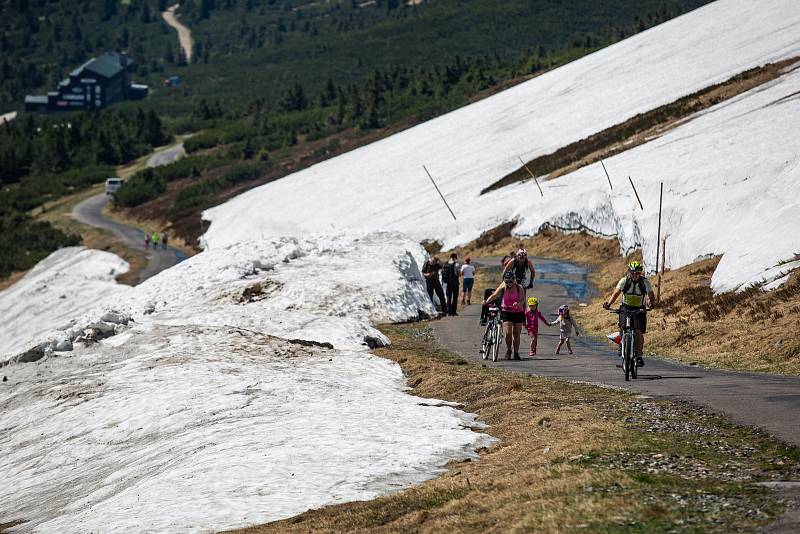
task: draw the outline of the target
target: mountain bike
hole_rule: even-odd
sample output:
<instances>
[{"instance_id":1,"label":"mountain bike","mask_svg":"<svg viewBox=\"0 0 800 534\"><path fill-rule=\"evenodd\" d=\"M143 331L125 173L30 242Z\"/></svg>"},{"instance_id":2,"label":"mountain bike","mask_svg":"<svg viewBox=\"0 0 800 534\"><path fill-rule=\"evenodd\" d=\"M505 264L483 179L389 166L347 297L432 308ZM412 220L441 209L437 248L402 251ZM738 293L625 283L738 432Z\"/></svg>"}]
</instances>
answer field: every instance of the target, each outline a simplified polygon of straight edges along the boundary
<instances>
[{"instance_id":1,"label":"mountain bike","mask_svg":"<svg viewBox=\"0 0 800 534\"><path fill-rule=\"evenodd\" d=\"M620 355L622 359L622 368L625 376L625 380L629 381L631 377L635 380L638 376L638 367L635 356L635 331L632 325L632 320L634 316L645 313L646 309L610 309L612 313L625 316L625 323L622 329L620 345Z\"/></svg>"},{"instance_id":2,"label":"mountain bike","mask_svg":"<svg viewBox=\"0 0 800 534\"><path fill-rule=\"evenodd\" d=\"M493 363L497 361L499 352L499 347L502 340L502 323L500 317L499 308L495 306L491 306L488 311L488 322L482 340L482 346L481 351L483 355L483 359L487 359L491 353Z\"/></svg>"}]
</instances>

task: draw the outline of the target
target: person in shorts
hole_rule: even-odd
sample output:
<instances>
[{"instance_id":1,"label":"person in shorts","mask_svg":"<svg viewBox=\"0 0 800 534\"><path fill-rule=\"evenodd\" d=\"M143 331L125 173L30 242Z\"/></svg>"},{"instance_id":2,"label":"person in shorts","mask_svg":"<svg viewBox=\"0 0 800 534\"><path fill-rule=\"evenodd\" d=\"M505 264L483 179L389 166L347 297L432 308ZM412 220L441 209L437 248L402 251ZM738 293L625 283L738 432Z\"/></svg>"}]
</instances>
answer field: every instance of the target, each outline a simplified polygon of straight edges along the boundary
<instances>
[{"instance_id":1,"label":"person in shorts","mask_svg":"<svg viewBox=\"0 0 800 534\"><path fill-rule=\"evenodd\" d=\"M475 268L471 263L471 259L468 255L464 260L465 264L461 266L462 290L462 294L461 305L467 305L471 304L471 293L473 288Z\"/></svg>"},{"instance_id":2,"label":"person in shorts","mask_svg":"<svg viewBox=\"0 0 800 534\"><path fill-rule=\"evenodd\" d=\"M525 313L527 305L525 290L510 271L503 274L503 283L482 303L484 304L497 298L501 297L501 317L507 345L506 359L511 359L513 349L514 360L520 360L519 349L520 345L522 328L525 323Z\"/></svg>"},{"instance_id":3,"label":"person in shorts","mask_svg":"<svg viewBox=\"0 0 800 534\"><path fill-rule=\"evenodd\" d=\"M651 283L643 274L643 264L638 261L632 261L628 266L628 271L626 276L620 279L611 295L603 304L604 309L609 309L619 296L622 295L622 304L619 309L628 310L646 310L655 308L655 297ZM646 332L647 322L646 312L632 317L632 323L635 334L635 354L638 367L644 366L643 354L644 336ZM619 327L621 333L626 321L625 315L619 314ZM645 306L645 298L649 305Z\"/></svg>"}]
</instances>

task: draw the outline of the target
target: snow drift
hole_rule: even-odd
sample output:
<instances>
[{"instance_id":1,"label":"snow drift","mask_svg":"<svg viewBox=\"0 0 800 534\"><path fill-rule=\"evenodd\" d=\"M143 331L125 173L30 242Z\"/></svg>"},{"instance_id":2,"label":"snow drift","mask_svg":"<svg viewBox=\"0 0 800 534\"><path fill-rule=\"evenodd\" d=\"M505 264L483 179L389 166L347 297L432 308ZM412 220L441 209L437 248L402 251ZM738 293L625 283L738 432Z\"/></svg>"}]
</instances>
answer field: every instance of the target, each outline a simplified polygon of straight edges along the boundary
<instances>
[{"instance_id":1,"label":"snow drift","mask_svg":"<svg viewBox=\"0 0 800 534\"><path fill-rule=\"evenodd\" d=\"M658 182L663 181L670 196L666 199L664 229L670 236L668 266L677 268L707 254L724 255L711 286L719 292L777 276L768 270L795 256L790 236L797 233L797 218L786 217L786 208L798 198L798 153L790 151L793 127L800 118L794 74L788 74L766 88L759 88L701 114L705 120L692 120L657 141L607 160L606 164L617 184L612 195L600 166L587 168L546 184L544 200L532 183L480 195L480 190L519 167L518 155L530 160L755 66L800 55L796 29L800 23L800 3L793 0L720 0L496 95L380 141L253 190L203 213L213 223L203 239L212 249L245 237L348 228L400 230L417 239L439 239L448 247L470 241L487 229L520 216L519 233L533 233L545 221L567 227L584 226L601 233L616 235L623 251L641 246L650 267L655 263L656 233L652 223L657 209ZM427 165L459 220L453 221L421 167ZM780 242L762 254L763 229L775 224L781 231L769 233ZM632 174L644 199L644 211L639 209L625 181ZM766 128L770 120L778 121L775 128Z\"/></svg>"},{"instance_id":2,"label":"snow drift","mask_svg":"<svg viewBox=\"0 0 800 534\"><path fill-rule=\"evenodd\" d=\"M0 469L5 481L0 487L0 522L23 520L18 530L44 532L163 532L214 531L287 517L321 505L369 498L436 476L449 459L475 456L474 447L489 444L488 438L468 429L481 423L445 403L435 407L405 393L405 378L397 365L368 353L364 338L385 339L371 324L407 320L433 311L416 264L425 254L419 246L399 235L382 233L238 243L199 254L136 287L119 292L112 282L92 288L101 296L93 306L81 306L82 291L71 297L76 315L68 331L120 320L105 340L75 344L74 351L50 353L35 363L11 363L1 369L9 379L0 390ZM75 281L41 268L37 305L56 299ZM0 304L24 322L37 323L37 309L10 297L32 283L33 277L16 292L0 292ZM77 268L106 272L105 257L74 250L61 252ZM42 265L60 268L58 257Z\"/></svg>"}]
</instances>

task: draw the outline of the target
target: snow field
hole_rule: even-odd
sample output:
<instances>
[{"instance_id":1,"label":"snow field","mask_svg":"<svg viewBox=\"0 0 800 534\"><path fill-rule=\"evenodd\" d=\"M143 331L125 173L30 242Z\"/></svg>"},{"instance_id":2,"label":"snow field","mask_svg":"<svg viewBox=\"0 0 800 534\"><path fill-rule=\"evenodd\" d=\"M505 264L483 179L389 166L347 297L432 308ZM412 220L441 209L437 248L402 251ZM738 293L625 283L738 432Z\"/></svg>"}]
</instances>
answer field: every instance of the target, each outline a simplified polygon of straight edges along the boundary
<instances>
[{"instance_id":1,"label":"snow field","mask_svg":"<svg viewBox=\"0 0 800 534\"><path fill-rule=\"evenodd\" d=\"M17 530L43 532L209 532L284 518L321 505L369 498L432 478L450 458L475 457L474 448L489 444L491 439L468 429L480 425L473 416L447 406L422 406L422 400L408 395L400 366L368 354L362 336L383 337L369 323L405 319L433 312L416 265L424 254L420 246L396 234L383 233L242 243L199 254L122 295L108 282L107 299L91 310L74 303L79 325L95 322L110 306L136 319L126 331L95 344L45 358L36 363L7 365L2 371L10 378L0 390L1 457L0 520L26 520ZM264 289L254 302L240 303L243 290L257 283ZM294 337L334 343L335 349L286 341ZM42 291L59 294L58 277ZM14 310L34 322L35 309Z\"/></svg>"},{"instance_id":2,"label":"snow field","mask_svg":"<svg viewBox=\"0 0 800 534\"><path fill-rule=\"evenodd\" d=\"M529 160L759 65L800 55L796 29L800 23L800 3L793 0L773 0L758 3L745 0L720 0L491 97L395 135L255 189L203 213L212 223L203 240L211 249L238 241L246 236L315 233L328 227L397 230L417 239L439 239L447 248L469 242L483 231L516 217L525 217L517 233L534 233L543 222L579 226L618 237L622 251L641 246L650 266L655 262L656 233L652 225L657 209L658 182L664 180L675 196L666 202L664 231L670 234L668 266L676 268L707 254L724 255L712 287L717 291L739 288L765 277L764 272L780 261L794 258L781 216L769 220L781 222L781 242L764 256L754 252L762 246L763 232L751 232L749 216L732 217L736 204L749 210L754 190L771 191L776 182L793 182L797 157L785 149L794 138L785 125L797 122L798 108L791 94L795 82L791 73L769 87L777 103L771 108L757 107L763 87L700 115L725 114L721 119L708 118L705 129L696 128L697 118L660 139L606 161L616 185L611 195L601 167L593 166L546 184L543 201L533 182L480 196L480 190L519 167L518 155ZM768 194L758 201L761 216L781 209L798 196L792 187L778 197ZM459 220L453 221L421 167L426 164ZM646 209L639 211L626 180L629 174L634 178ZM751 176L753 188L727 187L731 184ZM777 129L762 128L777 115L780 125ZM728 111L734 105L740 115Z\"/></svg>"}]
</instances>

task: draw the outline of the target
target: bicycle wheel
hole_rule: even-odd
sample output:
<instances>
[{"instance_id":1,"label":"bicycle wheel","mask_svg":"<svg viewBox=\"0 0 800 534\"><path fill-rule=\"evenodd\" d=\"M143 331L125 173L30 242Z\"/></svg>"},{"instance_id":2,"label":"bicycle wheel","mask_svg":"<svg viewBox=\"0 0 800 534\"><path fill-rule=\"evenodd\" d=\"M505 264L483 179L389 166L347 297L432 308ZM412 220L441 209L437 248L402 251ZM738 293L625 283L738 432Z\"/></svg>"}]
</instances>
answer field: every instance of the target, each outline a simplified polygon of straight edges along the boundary
<instances>
[{"instance_id":1,"label":"bicycle wheel","mask_svg":"<svg viewBox=\"0 0 800 534\"><path fill-rule=\"evenodd\" d=\"M495 321L494 325L492 337L494 340L494 345L492 348L492 361L495 362L497 361L497 356L500 352L500 322Z\"/></svg>"},{"instance_id":2,"label":"bicycle wheel","mask_svg":"<svg viewBox=\"0 0 800 534\"><path fill-rule=\"evenodd\" d=\"M631 338L630 332L626 332L623 338L623 368L625 376L625 380L629 381L633 363L632 359L633 345Z\"/></svg>"},{"instance_id":3,"label":"bicycle wheel","mask_svg":"<svg viewBox=\"0 0 800 534\"><path fill-rule=\"evenodd\" d=\"M488 325L485 330L482 340L481 350L482 356L484 360L488 359L492 344L491 343L491 335L490 333L491 325Z\"/></svg>"}]
</instances>

